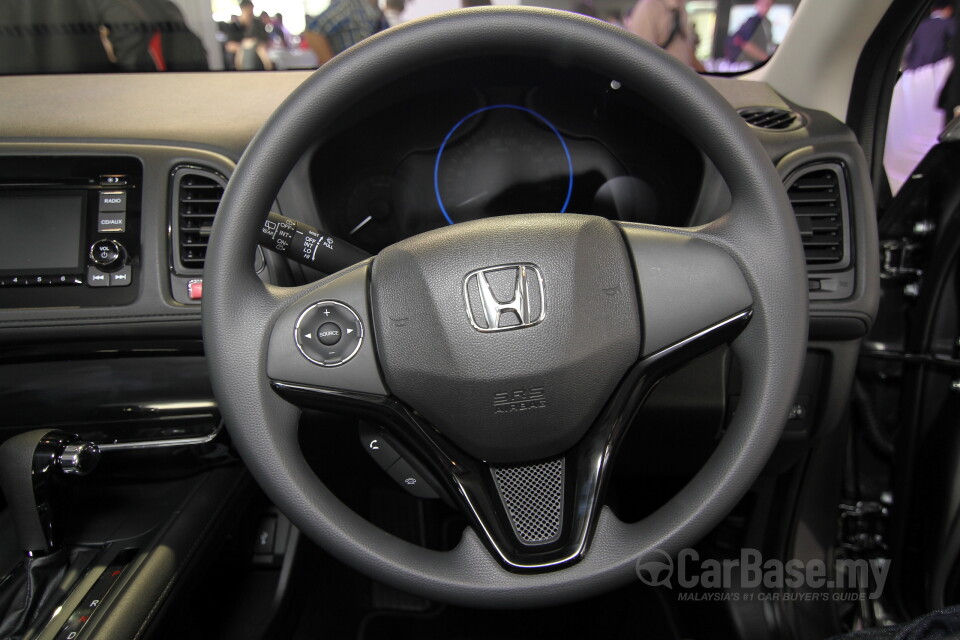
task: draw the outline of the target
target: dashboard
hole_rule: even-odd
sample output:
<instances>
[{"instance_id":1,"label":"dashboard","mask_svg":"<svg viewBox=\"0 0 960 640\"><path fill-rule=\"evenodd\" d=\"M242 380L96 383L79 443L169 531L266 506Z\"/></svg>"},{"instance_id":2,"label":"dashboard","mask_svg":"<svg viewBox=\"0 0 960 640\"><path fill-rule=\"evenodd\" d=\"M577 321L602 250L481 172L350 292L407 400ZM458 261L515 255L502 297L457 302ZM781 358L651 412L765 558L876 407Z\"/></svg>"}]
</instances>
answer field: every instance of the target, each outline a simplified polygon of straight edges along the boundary
<instances>
[{"instance_id":1,"label":"dashboard","mask_svg":"<svg viewBox=\"0 0 960 640\"><path fill-rule=\"evenodd\" d=\"M1 401L13 409L0 418L0 431L50 423L49 394L19 374L25 364L49 387L75 386L64 398L77 408L69 421L73 430L103 433L110 442L127 443L164 437L206 438L219 426L212 395L196 393L206 378L200 333L201 301L191 296L202 277L202 260L186 268L180 263L182 214L193 210L185 186L221 193L238 159L270 113L309 75L298 71L256 75L254 92L249 75L224 73L99 76L95 87L79 77L0 78L7 99L0 107L0 117L10 124L0 144L0 158L9 179L4 191L46 189L43 183L83 180L58 187L88 194L79 235L61 229L52 235L70 246L69 273L87 277L92 243L115 236L124 245L132 282L124 287L10 285L10 276L45 276L26 265L4 263L0 285ZM693 142L670 118L611 77L542 60L451 61L395 79L365 97L300 160L275 198L275 210L374 253L396 240L455 222L510 213L569 211L637 222L672 225L700 224L716 217L732 206L724 183ZM800 125L782 131L752 128L787 184L799 183L798 221L814 215L801 211L813 188L823 183L824 166L835 176L836 211L826 214L840 225L845 245L843 263L811 263L811 337L851 341L864 333L872 313L869 215L872 209L864 159L851 132L828 114L797 109L763 84L709 77L708 81L736 108L759 107L798 111ZM126 236L100 233L98 196L111 187L98 181L113 172L128 175ZM321 277L265 251L256 257L262 278L281 285L299 284ZM216 211L216 200L203 204L209 217L196 228L201 243ZM181 372L160 384L156 378L158 358L171 358L161 370ZM96 359L96 377L82 363ZM106 433L101 423L106 414L112 423ZM64 91L79 98L65 104ZM136 416L136 428L122 416Z\"/></svg>"}]
</instances>

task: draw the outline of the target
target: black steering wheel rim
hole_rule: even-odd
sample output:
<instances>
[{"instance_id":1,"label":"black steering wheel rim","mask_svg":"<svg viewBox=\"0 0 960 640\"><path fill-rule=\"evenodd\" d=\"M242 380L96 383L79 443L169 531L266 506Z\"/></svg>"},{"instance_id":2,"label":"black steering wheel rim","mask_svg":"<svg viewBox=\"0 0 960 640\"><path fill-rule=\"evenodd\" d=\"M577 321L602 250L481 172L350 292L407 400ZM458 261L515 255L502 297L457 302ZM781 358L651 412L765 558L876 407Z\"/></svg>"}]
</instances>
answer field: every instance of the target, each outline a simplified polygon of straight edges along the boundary
<instances>
[{"instance_id":1,"label":"black steering wheel rim","mask_svg":"<svg viewBox=\"0 0 960 640\"><path fill-rule=\"evenodd\" d=\"M656 549L672 554L710 531L748 490L777 443L796 388L806 345L807 308L804 259L793 216L778 175L763 149L729 105L704 80L660 50L604 23L563 12L522 8L485 8L453 12L393 29L365 41L328 63L288 98L253 139L231 179L216 220L207 259L203 332L214 388L234 443L264 491L304 533L341 560L381 581L438 600L474 606L501 607L541 606L587 597L635 579L635 560ZM743 367L744 389L736 415L714 454L691 482L658 511L636 524L622 524L607 508L600 512L592 545L581 561L559 571L529 575L512 574L496 562L473 530L467 529L459 545L449 552L430 551L403 541L375 527L341 503L312 473L297 445L298 409L276 395L264 370L270 327L287 303L306 294L311 288L282 289L263 285L249 265L261 224L288 172L319 135L375 87L441 59L495 54L536 56L601 71L643 95L668 112L717 167L734 197L731 212L704 228L690 231L726 250L739 264L754 300L752 322L732 345Z\"/></svg>"}]
</instances>

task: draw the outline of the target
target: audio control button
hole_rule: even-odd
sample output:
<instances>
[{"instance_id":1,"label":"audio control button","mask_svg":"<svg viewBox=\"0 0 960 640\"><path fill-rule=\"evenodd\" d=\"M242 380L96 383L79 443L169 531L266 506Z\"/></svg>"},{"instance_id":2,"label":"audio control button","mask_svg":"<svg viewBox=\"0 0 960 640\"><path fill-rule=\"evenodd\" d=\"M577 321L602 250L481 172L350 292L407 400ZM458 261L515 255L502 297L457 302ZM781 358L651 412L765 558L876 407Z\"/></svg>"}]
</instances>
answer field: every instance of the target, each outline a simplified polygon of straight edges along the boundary
<instances>
[{"instance_id":1,"label":"audio control button","mask_svg":"<svg viewBox=\"0 0 960 640\"><path fill-rule=\"evenodd\" d=\"M100 212L98 219L98 233L123 233L126 229L126 212L120 212L112 213L108 212Z\"/></svg>"},{"instance_id":2,"label":"audio control button","mask_svg":"<svg viewBox=\"0 0 960 640\"><path fill-rule=\"evenodd\" d=\"M116 240L99 240L91 246L90 255L91 261L100 268L108 270L112 270L122 266L125 256L125 252L122 246Z\"/></svg>"},{"instance_id":3,"label":"audio control button","mask_svg":"<svg viewBox=\"0 0 960 640\"><path fill-rule=\"evenodd\" d=\"M55 285L65 285L63 286L81 285L84 283L84 279L82 275L76 275L71 274L67 275L51 276L52 284Z\"/></svg>"},{"instance_id":4,"label":"audio control button","mask_svg":"<svg viewBox=\"0 0 960 640\"><path fill-rule=\"evenodd\" d=\"M106 287L110 286L110 274L104 272L94 267L89 267L87 274L87 284L92 287Z\"/></svg>"},{"instance_id":5,"label":"audio control button","mask_svg":"<svg viewBox=\"0 0 960 640\"><path fill-rule=\"evenodd\" d=\"M99 212L125 212L127 204L127 191L101 191L99 195Z\"/></svg>"},{"instance_id":6,"label":"audio control button","mask_svg":"<svg viewBox=\"0 0 960 640\"><path fill-rule=\"evenodd\" d=\"M110 273L110 287L127 286L131 284L132 272L131 266L125 266L117 271Z\"/></svg>"},{"instance_id":7,"label":"audio control button","mask_svg":"<svg viewBox=\"0 0 960 640\"><path fill-rule=\"evenodd\" d=\"M315 364L326 367L338 366L346 363L359 351L363 337L363 326L356 312L345 304L335 301L323 301L313 305L302 312L297 321L295 331L295 338L298 348L303 356Z\"/></svg>"}]
</instances>

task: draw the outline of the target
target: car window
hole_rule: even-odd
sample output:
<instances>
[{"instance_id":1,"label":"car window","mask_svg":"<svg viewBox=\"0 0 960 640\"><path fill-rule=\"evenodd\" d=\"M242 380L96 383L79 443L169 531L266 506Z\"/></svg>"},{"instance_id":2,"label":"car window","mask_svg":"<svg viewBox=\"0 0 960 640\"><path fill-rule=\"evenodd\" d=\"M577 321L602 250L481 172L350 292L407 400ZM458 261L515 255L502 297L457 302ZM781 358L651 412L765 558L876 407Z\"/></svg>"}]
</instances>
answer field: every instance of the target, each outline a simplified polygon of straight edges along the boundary
<instances>
[{"instance_id":1,"label":"car window","mask_svg":"<svg viewBox=\"0 0 960 640\"><path fill-rule=\"evenodd\" d=\"M411 20L449 10L492 3L485 0L8 0L0 20L0 74L234 70L313 69L366 37ZM571 11L614 24L656 44L700 72L742 72L765 62L782 41L799 0L691 0L534 0L533 4ZM496 4L531 4L518 0L497 0Z\"/></svg>"}]
</instances>

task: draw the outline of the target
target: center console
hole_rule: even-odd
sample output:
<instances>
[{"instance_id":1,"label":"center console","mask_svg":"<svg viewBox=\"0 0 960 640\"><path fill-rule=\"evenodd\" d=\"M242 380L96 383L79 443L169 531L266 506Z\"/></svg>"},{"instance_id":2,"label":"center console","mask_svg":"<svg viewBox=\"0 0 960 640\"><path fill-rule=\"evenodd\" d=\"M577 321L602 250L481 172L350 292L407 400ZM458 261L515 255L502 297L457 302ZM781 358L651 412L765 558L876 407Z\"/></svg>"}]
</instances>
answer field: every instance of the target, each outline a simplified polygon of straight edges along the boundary
<instances>
[{"instance_id":1,"label":"center console","mask_svg":"<svg viewBox=\"0 0 960 640\"><path fill-rule=\"evenodd\" d=\"M133 302L138 295L141 254L140 238L143 168L139 159L123 156L7 156L0 159L0 307L98 307L124 305Z\"/></svg>"}]
</instances>

